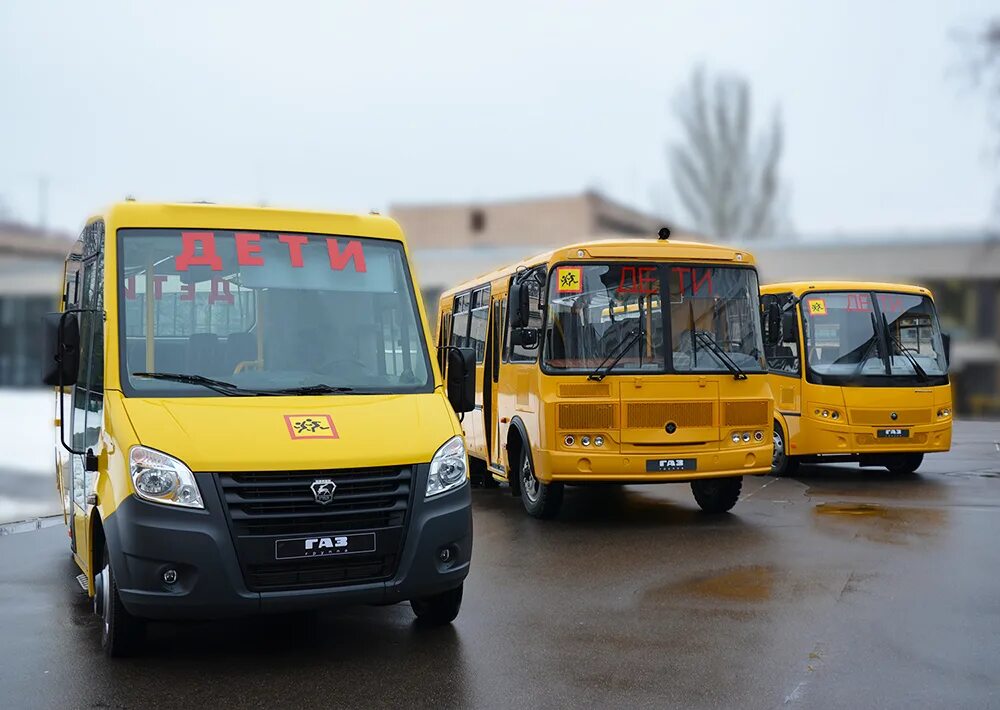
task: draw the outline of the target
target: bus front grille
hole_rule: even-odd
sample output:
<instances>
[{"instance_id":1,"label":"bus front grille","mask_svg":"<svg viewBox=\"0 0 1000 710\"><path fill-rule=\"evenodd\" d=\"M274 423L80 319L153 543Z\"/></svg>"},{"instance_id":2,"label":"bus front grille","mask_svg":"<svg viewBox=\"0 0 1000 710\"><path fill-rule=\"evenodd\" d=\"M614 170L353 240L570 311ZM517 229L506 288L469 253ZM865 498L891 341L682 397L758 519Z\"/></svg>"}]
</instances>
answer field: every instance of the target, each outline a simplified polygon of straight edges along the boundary
<instances>
[{"instance_id":1,"label":"bus front grille","mask_svg":"<svg viewBox=\"0 0 1000 710\"><path fill-rule=\"evenodd\" d=\"M627 428L663 428L668 422L672 422L681 427L713 427L714 401L675 401L673 402L636 402L627 404Z\"/></svg>"},{"instance_id":2,"label":"bus front grille","mask_svg":"<svg viewBox=\"0 0 1000 710\"><path fill-rule=\"evenodd\" d=\"M768 414L768 402L764 400L756 400L752 401L729 401L723 402L723 426L730 427L766 427L771 423Z\"/></svg>"},{"instance_id":3,"label":"bus front grille","mask_svg":"<svg viewBox=\"0 0 1000 710\"><path fill-rule=\"evenodd\" d=\"M582 403L578 404L558 404L558 425L561 430L607 430L617 428L617 406L613 404L598 403L588 404Z\"/></svg>"},{"instance_id":4,"label":"bus front grille","mask_svg":"<svg viewBox=\"0 0 1000 710\"><path fill-rule=\"evenodd\" d=\"M404 541L416 467L402 467L335 470L217 473L216 477L247 586L254 591L271 591L361 583L389 579L395 574ZM280 539L348 533L373 532L376 539L375 552L332 557L279 560L275 558L275 542ZM336 485L331 499L326 505L319 504L311 486L318 480L330 480Z\"/></svg>"}]
</instances>

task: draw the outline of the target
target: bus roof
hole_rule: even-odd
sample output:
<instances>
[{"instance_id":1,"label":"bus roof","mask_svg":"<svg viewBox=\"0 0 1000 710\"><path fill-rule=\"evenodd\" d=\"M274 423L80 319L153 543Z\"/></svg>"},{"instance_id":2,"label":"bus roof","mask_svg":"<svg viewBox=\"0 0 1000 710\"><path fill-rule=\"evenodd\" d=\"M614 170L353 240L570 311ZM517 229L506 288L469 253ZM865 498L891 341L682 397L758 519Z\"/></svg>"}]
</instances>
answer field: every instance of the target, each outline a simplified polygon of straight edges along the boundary
<instances>
[{"instance_id":1,"label":"bus roof","mask_svg":"<svg viewBox=\"0 0 1000 710\"><path fill-rule=\"evenodd\" d=\"M88 223L101 219L116 227L237 229L313 233L339 235L365 236L404 241L403 231L392 218L376 215L363 215L250 206L220 205L205 203L149 203L129 200L112 204L102 212L91 217Z\"/></svg>"},{"instance_id":2,"label":"bus roof","mask_svg":"<svg viewBox=\"0 0 1000 710\"><path fill-rule=\"evenodd\" d=\"M755 262L751 253L741 249L698 242L633 238L586 241L568 245L530 257L466 281L443 292L442 298L467 290L471 287L511 275L521 268L529 268L543 264L570 261L577 263L614 259L627 259L639 261L665 260L683 262L729 262L752 266Z\"/></svg>"},{"instance_id":3,"label":"bus roof","mask_svg":"<svg viewBox=\"0 0 1000 710\"><path fill-rule=\"evenodd\" d=\"M827 280L784 282L761 285L760 289L762 294L771 294L789 292L799 296L807 292L820 291L884 291L910 293L931 296L931 292L927 288L915 285L905 284L862 281Z\"/></svg>"}]
</instances>

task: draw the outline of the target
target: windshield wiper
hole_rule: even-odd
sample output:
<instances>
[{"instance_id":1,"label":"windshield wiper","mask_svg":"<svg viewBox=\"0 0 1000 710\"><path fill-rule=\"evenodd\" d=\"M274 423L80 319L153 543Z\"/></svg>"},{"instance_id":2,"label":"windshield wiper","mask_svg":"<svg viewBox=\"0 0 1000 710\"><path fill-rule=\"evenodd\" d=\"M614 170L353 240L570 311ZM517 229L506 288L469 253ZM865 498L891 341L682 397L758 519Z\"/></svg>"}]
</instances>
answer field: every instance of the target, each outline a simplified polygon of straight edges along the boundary
<instances>
[{"instance_id":1,"label":"windshield wiper","mask_svg":"<svg viewBox=\"0 0 1000 710\"><path fill-rule=\"evenodd\" d=\"M639 338L643 332L641 328L637 328L630 333L626 338L622 340L617 349L612 349L612 351L597 367L588 377L588 380L597 381L603 380L624 356L629 349ZM614 358L605 368L605 363L614 356ZM617 351L617 355L613 354Z\"/></svg>"},{"instance_id":2,"label":"windshield wiper","mask_svg":"<svg viewBox=\"0 0 1000 710\"><path fill-rule=\"evenodd\" d=\"M861 374L866 363L870 352L872 351L873 346L877 345L878 338L877 327L877 322L874 313L870 313L870 317L873 334L866 347L854 371L852 372L851 377L856 377Z\"/></svg>"},{"instance_id":3,"label":"windshield wiper","mask_svg":"<svg viewBox=\"0 0 1000 710\"><path fill-rule=\"evenodd\" d=\"M227 396L254 396L261 393L255 391L242 389L231 383L198 375L177 373L157 372L132 372L131 376L171 381L187 384L198 385L211 389Z\"/></svg>"},{"instance_id":4,"label":"windshield wiper","mask_svg":"<svg viewBox=\"0 0 1000 710\"><path fill-rule=\"evenodd\" d=\"M354 388L345 386L334 386L322 383L297 387L284 388L272 390L263 390L269 393L282 394L308 395L315 394L341 394L355 391Z\"/></svg>"},{"instance_id":5,"label":"windshield wiper","mask_svg":"<svg viewBox=\"0 0 1000 710\"><path fill-rule=\"evenodd\" d=\"M712 338L702 331L694 331L693 337L695 341L701 341L726 367L733 374L734 380L747 380L747 375Z\"/></svg>"},{"instance_id":6,"label":"windshield wiper","mask_svg":"<svg viewBox=\"0 0 1000 710\"><path fill-rule=\"evenodd\" d=\"M902 344L890 330L888 324L885 314L883 312L882 317L883 324L886 333L893 343L899 350L902 355L908 359L918 377L921 381L925 381L929 379L927 373L919 364L915 358ZM890 359L890 375L891 373L891 357Z\"/></svg>"}]
</instances>

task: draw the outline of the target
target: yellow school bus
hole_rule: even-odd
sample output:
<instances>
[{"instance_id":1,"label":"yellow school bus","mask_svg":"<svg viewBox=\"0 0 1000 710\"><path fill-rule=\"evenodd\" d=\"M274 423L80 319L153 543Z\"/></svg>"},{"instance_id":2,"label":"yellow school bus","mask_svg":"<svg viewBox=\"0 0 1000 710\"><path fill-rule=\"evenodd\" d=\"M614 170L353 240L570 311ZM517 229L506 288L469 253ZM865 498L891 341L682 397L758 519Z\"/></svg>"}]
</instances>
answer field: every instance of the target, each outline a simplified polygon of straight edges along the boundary
<instances>
[{"instance_id":1,"label":"yellow school bus","mask_svg":"<svg viewBox=\"0 0 1000 710\"><path fill-rule=\"evenodd\" d=\"M949 451L952 431L952 398L948 375L948 337L941 332L931 292L922 287L898 284L841 281L774 283L761 289L765 320L769 378L775 399L773 471L777 475L791 473L800 462L858 462L862 466L883 466L895 474L915 473L925 453Z\"/></svg>"},{"instance_id":2,"label":"yellow school bus","mask_svg":"<svg viewBox=\"0 0 1000 710\"><path fill-rule=\"evenodd\" d=\"M438 343L476 350L476 408L462 419L471 465L487 484L505 481L533 517L554 517L561 504L564 484L690 482L697 502L705 511L724 512L737 503L744 474L767 473L771 458L772 399L767 383L760 324L758 283L752 255L739 249L669 240L665 229L659 239L625 239L575 244L527 259L453 288L440 297Z\"/></svg>"},{"instance_id":3,"label":"yellow school bus","mask_svg":"<svg viewBox=\"0 0 1000 710\"><path fill-rule=\"evenodd\" d=\"M381 217L219 206L123 202L91 218L66 263L62 311L46 316L43 381L56 387L58 477L79 578L103 620L102 646L109 655L126 655L139 647L146 619L210 618L345 604L383 604L409 600L418 618L430 623L449 623L458 613L471 556L472 537L467 458L456 413L472 409L472 352L448 350L451 385L446 396L438 367L428 350L431 337L417 292L403 233L394 221Z\"/></svg>"}]
</instances>

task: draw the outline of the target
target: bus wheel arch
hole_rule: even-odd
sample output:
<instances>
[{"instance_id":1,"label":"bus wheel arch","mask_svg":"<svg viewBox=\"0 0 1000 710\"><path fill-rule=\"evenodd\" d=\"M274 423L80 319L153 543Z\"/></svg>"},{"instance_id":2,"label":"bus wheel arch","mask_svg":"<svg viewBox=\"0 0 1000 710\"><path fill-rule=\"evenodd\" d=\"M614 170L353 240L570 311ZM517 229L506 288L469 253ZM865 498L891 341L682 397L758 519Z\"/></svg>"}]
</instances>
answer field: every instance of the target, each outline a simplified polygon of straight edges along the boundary
<instances>
[{"instance_id":1,"label":"bus wheel arch","mask_svg":"<svg viewBox=\"0 0 1000 710\"><path fill-rule=\"evenodd\" d=\"M783 416L776 412L773 424L773 445L771 474L778 477L792 474L798 467L798 458L789 454L790 445L787 425Z\"/></svg>"},{"instance_id":2,"label":"bus wheel arch","mask_svg":"<svg viewBox=\"0 0 1000 710\"><path fill-rule=\"evenodd\" d=\"M526 450L529 458L531 449L528 436L522 420L518 417L513 417L508 430L506 446L507 456L507 478L512 496L519 496L521 491L520 480L520 468L522 455Z\"/></svg>"}]
</instances>

